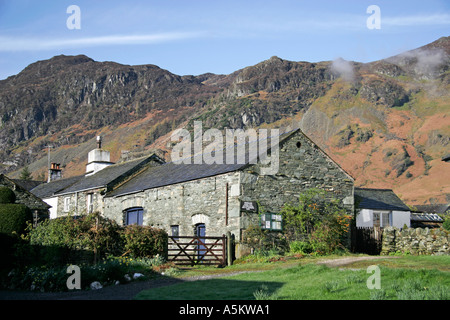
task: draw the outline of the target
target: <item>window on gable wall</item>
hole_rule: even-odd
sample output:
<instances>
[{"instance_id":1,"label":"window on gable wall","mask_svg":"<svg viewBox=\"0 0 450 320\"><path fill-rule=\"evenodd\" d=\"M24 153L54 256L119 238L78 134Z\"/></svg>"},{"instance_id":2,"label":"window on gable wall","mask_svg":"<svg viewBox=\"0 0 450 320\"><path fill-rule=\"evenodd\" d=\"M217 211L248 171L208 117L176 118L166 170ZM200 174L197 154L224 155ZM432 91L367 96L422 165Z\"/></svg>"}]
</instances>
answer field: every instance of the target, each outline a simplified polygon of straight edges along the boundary
<instances>
[{"instance_id":1,"label":"window on gable wall","mask_svg":"<svg viewBox=\"0 0 450 320\"><path fill-rule=\"evenodd\" d=\"M69 212L70 210L70 199L71 201L70 197L65 197L64 200L64 210L65 212Z\"/></svg>"},{"instance_id":2,"label":"window on gable wall","mask_svg":"<svg viewBox=\"0 0 450 320\"><path fill-rule=\"evenodd\" d=\"M88 193L87 196L87 213L92 213L93 211L93 193Z\"/></svg>"},{"instance_id":3,"label":"window on gable wall","mask_svg":"<svg viewBox=\"0 0 450 320\"><path fill-rule=\"evenodd\" d=\"M172 225L171 228L171 236L176 237L175 240L178 240L179 232L179 225Z\"/></svg>"}]
</instances>

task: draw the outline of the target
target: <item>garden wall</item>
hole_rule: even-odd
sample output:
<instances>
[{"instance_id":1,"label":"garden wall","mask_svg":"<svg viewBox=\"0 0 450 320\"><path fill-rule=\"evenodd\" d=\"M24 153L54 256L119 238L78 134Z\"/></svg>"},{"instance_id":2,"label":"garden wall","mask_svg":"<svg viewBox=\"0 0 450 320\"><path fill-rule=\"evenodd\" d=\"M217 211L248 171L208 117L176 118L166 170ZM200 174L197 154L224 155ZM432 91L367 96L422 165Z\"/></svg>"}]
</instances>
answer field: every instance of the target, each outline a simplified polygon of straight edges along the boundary
<instances>
[{"instance_id":1,"label":"garden wall","mask_svg":"<svg viewBox=\"0 0 450 320\"><path fill-rule=\"evenodd\" d=\"M450 232L440 228L431 229L427 228L410 228L400 229L393 227L388 227L383 230L383 235L381 255L385 255L396 252L407 253L415 255L435 255L450 254L450 249L449 245L450 241Z\"/></svg>"}]
</instances>

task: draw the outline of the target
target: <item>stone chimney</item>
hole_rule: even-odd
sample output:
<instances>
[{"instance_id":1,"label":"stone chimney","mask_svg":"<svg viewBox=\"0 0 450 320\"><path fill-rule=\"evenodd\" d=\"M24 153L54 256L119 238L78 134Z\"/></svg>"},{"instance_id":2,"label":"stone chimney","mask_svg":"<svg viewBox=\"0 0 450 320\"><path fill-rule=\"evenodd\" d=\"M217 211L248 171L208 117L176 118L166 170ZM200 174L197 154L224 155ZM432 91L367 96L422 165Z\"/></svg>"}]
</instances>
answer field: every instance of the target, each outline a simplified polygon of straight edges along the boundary
<instances>
[{"instance_id":1,"label":"stone chimney","mask_svg":"<svg viewBox=\"0 0 450 320\"><path fill-rule=\"evenodd\" d=\"M60 179L61 179L62 175L61 174L60 164L58 163L51 163L51 165L48 172L48 182L53 181Z\"/></svg>"},{"instance_id":2,"label":"stone chimney","mask_svg":"<svg viewBox=\"0 0 450 320\"><path fill-rule=\"evenodd\" d=\"M110 152L102 149L101 147L102 141L102 137L97 135L97 148L89 152L88 157L88 162L86 166L86 176L92 175L110 165L115 164L110 161Z\"/></svg>"}]
</instances>

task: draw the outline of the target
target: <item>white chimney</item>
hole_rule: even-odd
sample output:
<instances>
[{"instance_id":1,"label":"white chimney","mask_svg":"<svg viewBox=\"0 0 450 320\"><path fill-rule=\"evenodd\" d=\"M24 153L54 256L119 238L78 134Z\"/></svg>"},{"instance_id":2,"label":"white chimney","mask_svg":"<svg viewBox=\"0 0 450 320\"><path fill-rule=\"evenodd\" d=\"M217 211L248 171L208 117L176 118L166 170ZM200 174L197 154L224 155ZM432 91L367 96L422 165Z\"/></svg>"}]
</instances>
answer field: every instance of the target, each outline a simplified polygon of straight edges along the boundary
<instances>
[{"instance_id":1,"label":"white chimney","mask_svg":"<svg viewBox=\"0 0 450 320\"><path fill-rule=\"evenodd\" d=\"M105 150L101 149L102 137L97 135L97 148L89 152L88 157L88 162L86 166L86 176L92 175L108 166L115 164L110 161L110 152Z\"/></svg>"}]
</instances>

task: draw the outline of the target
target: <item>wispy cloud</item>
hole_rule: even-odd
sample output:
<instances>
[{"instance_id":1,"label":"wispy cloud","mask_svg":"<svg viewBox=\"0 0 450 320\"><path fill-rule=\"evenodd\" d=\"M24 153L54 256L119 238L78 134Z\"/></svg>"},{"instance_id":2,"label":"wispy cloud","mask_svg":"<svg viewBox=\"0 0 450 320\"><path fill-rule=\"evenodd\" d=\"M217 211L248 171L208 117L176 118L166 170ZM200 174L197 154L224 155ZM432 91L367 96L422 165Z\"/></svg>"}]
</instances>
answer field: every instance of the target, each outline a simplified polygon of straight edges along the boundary
<instances>
[{"instance_id":1,"label":"wispy cloud","mask_svg":"<svg viewBox=\"0 0 450 320\"><path fill-rule=\"evenodd\" d=\"M437 25L450 25L450 14L431 14L429 15L422 15L391 17L381 17L381 21L382 25L395 26L414 26Z\"/></svg>"},{"instance_id":2,"label":"wispy cloud","mask_svg":"<svg viewBox=\"0 0 450 320\"><path fill-rule=\"evenodd\" d=\"M32 38L8 37L0 36L0 52L23 51L34 51L58 49L90 47L98 46L121 45L158 44L156 43L170 42L201 37L206 33L200 32L173 32L169 33L148 34L140 35L117 35L89 37L70 39L64 38L52 39Z\"/></svg>"}]
</instances>

